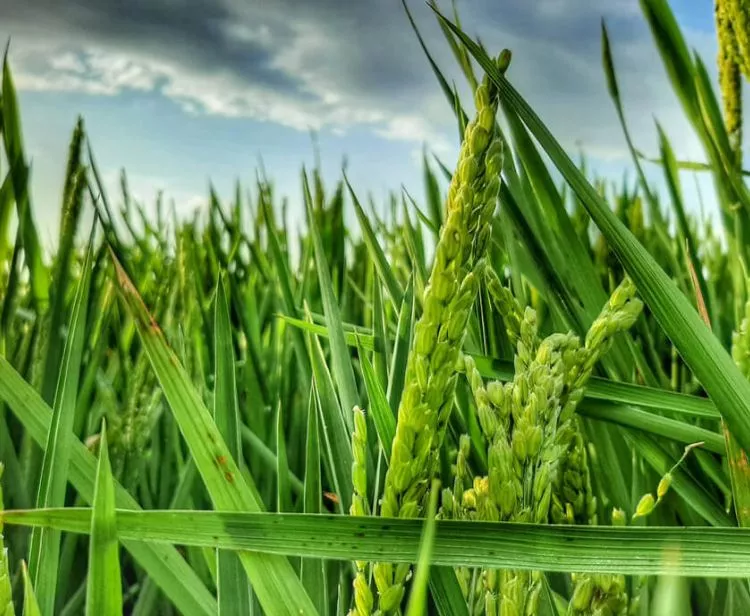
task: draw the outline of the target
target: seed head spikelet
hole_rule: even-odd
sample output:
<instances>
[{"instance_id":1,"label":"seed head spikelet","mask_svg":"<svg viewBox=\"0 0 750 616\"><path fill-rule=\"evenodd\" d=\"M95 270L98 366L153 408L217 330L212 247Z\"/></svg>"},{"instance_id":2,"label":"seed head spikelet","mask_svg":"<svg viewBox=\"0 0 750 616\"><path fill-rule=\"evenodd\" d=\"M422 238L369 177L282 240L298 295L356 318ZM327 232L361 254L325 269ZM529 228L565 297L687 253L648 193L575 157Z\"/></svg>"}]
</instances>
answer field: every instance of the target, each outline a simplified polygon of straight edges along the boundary
<instances>
[{"instance_id":1,"label":"seed head spikelet","mask_svg":"<svg viewBox=\"0 0 750 616\"><path fill-rule=\"evenodd\" d=\"M497 92L487 77L475 92L476 116L466 127L458 163L449 188L444 223L441 229L430 276L424 292L423 313L415 327L414 341L408 357L404 391L398 411L396 430L389 467L386 475L381 510L383 517L417 517L423 513L429 485L439 466L439 450L452 406L457 375L456 366L484 266L483 258L491 233L490 223L495 211L500 184L498 175L502 167L503 145L495 135ZM399 605L409 568L376 564L375 577L380 595L379 609L387 614Z\"/></svg>"},{"instance_id":2,"label":"seed head spikelet","mask_svg":"<svg viewBox=\"0 0 750 616\"><path fill-rule=\"evenodd\" d=\"M750 379L750 301L745 304L744 311L744 315L737 329L732 335L732 346L731 350L733 359L735 363L746 377Z\"/></svg>"},{"instance_id":3,"label":"seed head spikelet","mask_svg":"<svg viewBox=\"0 0 750 616\"><path fill-rule=\"evenodd\" d=\"M352 472L353 496L349 515L356 516L362 516L371 515L367 500L367 427L365 413L360 407L354 407L354 430L352 434ZM353 581L354 595L354 608L348 612L348 616L371 616L374 603L374 598L368 580L368 567L365 561L356 561L357 572Z\"/></svg>"},{"instance_id":4,"label":"seed head spikelet","mask_svg":"<svg viewBox=\"0 0 750 616\"><path fill-rule=\"evenodd\" d=\"M597 505L592 489L586 446L575 411L596 363L611 346L614 335L630 327L640 314L641 304L635 297L635 288L627 279L618 287L591 327L583 344L574 334L554 333L544 338L540 336L536 311L530 307L522 308L509 288L504 287L495 273L488 267L485 277L492 301L503 319L509 338L515 347L513 379L507 383L492 382L485 384L472 358L465 355L459 365L469 385L477 412L478 423L487 442L488 475L476 477L457 502L455 495L468 481L455 482L451 516L471 519L564 524L595 524ZM482 575L485 614L536 614L542 583L541 572L485 570ZM623 581L613 576L577 576L570 613L618 613L620 606L627 604Z\"/></svg>"},{"instance_id":5,"label":"seed head spikelet","mask_svg":"<svg viewBox=\"0 0 750 616\"><path fill-rule=\"evenodd\" d=\"M719 28L719 23L716 24L720 39L720 47L731 45L729 53L733 55L734 61L739 67L746 79L750 79L750 3L746 0L718 0L717 5L717 20L721 16L726 23L731 26L732 37L725 43L721 42L722 36L727 37L726 31Z\"/></svg>"},{"instance_id":6,"label":"seed head spikelet","mask_svg":"<svg viewBox=\"0 0 750 616\"><path fill-rule=\"evenodd\" d=\"M719 80L725 126L733 150L737 159L741 164L742 118L742 110L741 55L738 46L738 39L735 33L735 28L741 27L741 23L732 21L733 14L735 9L734 5L740 3L733 0L715 0L715 22L718 39L718 58Z\"/></svg>"}]
</instances>

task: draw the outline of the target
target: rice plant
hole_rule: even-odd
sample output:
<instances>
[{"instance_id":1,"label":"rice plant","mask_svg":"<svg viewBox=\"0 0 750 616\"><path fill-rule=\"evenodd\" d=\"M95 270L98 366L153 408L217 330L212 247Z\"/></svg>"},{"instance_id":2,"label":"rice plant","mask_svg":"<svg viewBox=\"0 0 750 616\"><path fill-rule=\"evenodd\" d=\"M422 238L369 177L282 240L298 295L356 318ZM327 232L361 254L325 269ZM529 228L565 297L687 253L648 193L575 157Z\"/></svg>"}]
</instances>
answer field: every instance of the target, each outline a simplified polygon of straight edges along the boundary
<instances>
[{"instance_id":1,"label":"rice plant","mask_svg":"<svg viewBox=\"0 0 750 616\"><path fill-rule=\"evenodd\" d=\"M742 0L716 0L719 88L715 91L704 61L690 52L666 0L640 0L641 10L684 112L704 148L705 162L683 160L659 126L659 153L643 154L628 132L617 75L617 47L602 24L602 75L621 124L637 179L616 186L576 165L513 85L511 50L485 50L434 2L429 3L474 97L461 101L405 10L456 121L461 147L456 162L424 157L424 196L395 192L384 204L364 203L344 173L334 186L324 185L321 168L301 170L299 192L308 224L296 234L287 222L287 203L264 172L224 203L213 190L191 220L133 198L123 172L118 195L106 194L82 118L73 128L61 204L61 229L54 255L45 254L37 231L19 106L7 56L0 93L0 178L0 613L4 614L399 615L475 616L702 614L750 614L750 473L750 298L748 291L750 196L742 163L742 80L748 78L748 8ZM685 205L683 181L685 173L711 174L719 207L718 225L696 217ZM666 197L646 182L646 167L658 168L665 178ZM358 224L344 223L349 207Z\"/></svg>"}]
</instances>

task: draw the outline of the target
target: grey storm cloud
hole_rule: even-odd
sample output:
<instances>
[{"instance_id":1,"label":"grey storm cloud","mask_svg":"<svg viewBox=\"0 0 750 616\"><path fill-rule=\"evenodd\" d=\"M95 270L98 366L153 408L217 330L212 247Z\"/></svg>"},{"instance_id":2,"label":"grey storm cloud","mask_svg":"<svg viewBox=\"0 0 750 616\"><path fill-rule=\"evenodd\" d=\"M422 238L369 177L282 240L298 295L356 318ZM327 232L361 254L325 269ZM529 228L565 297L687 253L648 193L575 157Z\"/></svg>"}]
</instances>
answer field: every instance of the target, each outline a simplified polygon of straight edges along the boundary
<instances>
[{"instance_id":1,"label":"grey storm cloud","mask_svg":"<svg viewBox=\"0 0 750 616\"><path fill-rule=\"evenodd\" d=\"M134 0L126 3L118 0L4 0L0 5L0 36L10 35L20 58L20 87L43 90L81 89L97 93L97 80L105 83L101 92L112 94L129 87L157 90L183 103L190 110L268 120L299 128L370 126L386 137L418 141L455 136L452 116L398 0ZM593 9L589 0L457 0L464 27L495 51L507 45L515 53L510 78L555 127L559 124L563 141L582 139L602 152L623 147L600 68L599 19L605 17L612 32L623 82L634 85L631 103L638 128L652 132L651 112L654 106L676 110L636 0L604 0ZM460 84L462 80L430 9L421 0L408 1L431 50L450 78Z\"/></svg>"},{"instance_id":2,"label":"grey storm cloud","mask_svg":"<svg viewBox=\"0 0 750 616\"><path fill-rule=\"evenodd\" d=\"M0 7L0 29L20 40L49 36L78 46L94 43L112 48L133 49L178 61L195 69L231 71L249 81L280 88L293 94L295 78L274 67L272 62L283 47L291 46L310 29L315 29L336 52L336 68L357 87L410 88L414 82L424 83L422 59L413 57L417 48L400 3L382 0L366 3L326 0L303 2L284 0L269 2L262 0L243 2L200 0L136 0L129 2L114 0L77 0L63 3L56 0L4 0ZM316 60L314 56L307 59L313 64Z\"/></svg>"},{"instance_id":3,"label":"grey storm cloud","mask_svg":"<svg viewBox=\"0 0 750 616\"><path fill-rule=\"evenodd\" d=\"M271 68L272 53L259 42L251 40L234 41L222 27L233 23L234 16L225 4L203 0L181 0L177 2L169 0L134 0L127 2L116 0L75 0L71 2L59 2L55 0L6 0L0 7L0 17L12 37L18 31L19 43L48 36L74 47L81 45L96 44L111 48L137 51L153 54L155 58L168 59L207 71L219 69L231 71L260 83L291 94L296 92L295 81L282 72Z\"/></svg>"}]
</instances>

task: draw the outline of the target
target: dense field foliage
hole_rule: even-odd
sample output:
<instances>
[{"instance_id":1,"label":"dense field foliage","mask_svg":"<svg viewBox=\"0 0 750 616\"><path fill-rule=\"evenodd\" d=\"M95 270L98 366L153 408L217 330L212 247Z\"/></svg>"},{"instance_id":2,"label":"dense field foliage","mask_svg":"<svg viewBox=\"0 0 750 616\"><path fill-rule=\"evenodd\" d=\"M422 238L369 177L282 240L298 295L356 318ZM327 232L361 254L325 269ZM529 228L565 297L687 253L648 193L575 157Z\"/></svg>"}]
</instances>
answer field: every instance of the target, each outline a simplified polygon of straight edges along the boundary
<instances>
[{"instance_id":1,"label":"dense field foliage","mask_svg":"<svg viewBox=\"0 0 750 616\"><path fill-rule=\"evenodd\" d=\"M572 162L505 76L511 57L507 50L494 57L462 33L458 17L436 16L475 97L462 102L433 61L432 66L456 118L462 145L458 161L424 160L424 197L395 193L382 214L343 177L335 187L324 186L319 169L302 170L300 192L308 218L305 232L294 234L273 183L263 175L225 204L212 191L205 208L189 221L131 199L124 174L120 195L106 195L81 120L73 131L65 178L59 246L47 259L36 231L18 104L7 57L3 67L0 118L5 163L0 175L0 510L0 613L113 615L380 614L501 615L750 614L750 478L745 450L750 448L750 310L747 291L750 197L741 164L741 79L750 75L750 6L743 0L717 4L721 93L714 93L704 62L690 52L665 0L641 0L641 8L688 120L705 148L706 164L680 160L659 128L660 158L646 161L629 139L606 28L602 27L603 73L629 146L636 180L617 186L591 177ZM721 229L686 212L682 196L685 171L712 175L720 210ZM659 165L669 189L665 200L645 180L645 165ZM356 213L356 229L345 225L345 210ZM544 153L564 180L555 181ZM81 224L93 211L94 227Z\"/></svg>"}]
</instances>

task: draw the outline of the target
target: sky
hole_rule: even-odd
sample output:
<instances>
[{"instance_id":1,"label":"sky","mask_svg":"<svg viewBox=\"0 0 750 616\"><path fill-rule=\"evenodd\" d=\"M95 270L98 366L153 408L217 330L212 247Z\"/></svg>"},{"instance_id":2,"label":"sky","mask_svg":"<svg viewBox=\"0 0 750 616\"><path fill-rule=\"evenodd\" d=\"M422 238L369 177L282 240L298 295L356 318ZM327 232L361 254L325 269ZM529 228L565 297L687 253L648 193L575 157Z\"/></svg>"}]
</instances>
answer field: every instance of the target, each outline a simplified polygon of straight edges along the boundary
<instances>
[{"instance_id":1,"label":"sky","mask_svg":"<svg viewBox=\"0 0 750 616\"><path fill-rule=\"evenodd\" d=\"M57 0L1 0L0 5L0 43L10 39L10 61L20 99L25 144L32 163L32 197L35 215L45 246L54 245L59 226L60 197L69 139L78 114L82 116L98 165L112 194L124 167L135 197L152 204L158 190L175 203L177 214L187 216L203 205L210 180L222 196L230 196L236 179L251 185L260 160L302 225L300 169L314 164L314 132L325 176L331 183L339 177L344 159L355 191L384 202L388 192L404 186L419 199L423 194L421 155L425 148L450 164L458 152L457 133L452 113L410 27L400 0ZM663 125L679 158L703 160L700 146L682 114L636 0L456 0L464 28L495 54L507 46L514 54L507 76L572 156L584 151L592 170L618 180L631 165L601 68L600 19L606 19L627 116L637 148L656 154L656 119ZM712 0L674 0L670 3L687 40L714 73L715 47ZM429 48L444 71L465 92L461 76L431 11L422 0L407 0ZM689 208L696 204L693 179L683 177ZM701 181L703 197L711 208L711 184Z\"/></svg>"}]
</instances>

